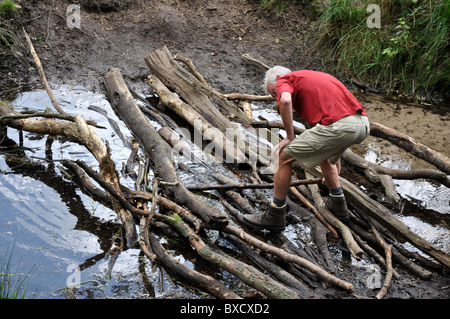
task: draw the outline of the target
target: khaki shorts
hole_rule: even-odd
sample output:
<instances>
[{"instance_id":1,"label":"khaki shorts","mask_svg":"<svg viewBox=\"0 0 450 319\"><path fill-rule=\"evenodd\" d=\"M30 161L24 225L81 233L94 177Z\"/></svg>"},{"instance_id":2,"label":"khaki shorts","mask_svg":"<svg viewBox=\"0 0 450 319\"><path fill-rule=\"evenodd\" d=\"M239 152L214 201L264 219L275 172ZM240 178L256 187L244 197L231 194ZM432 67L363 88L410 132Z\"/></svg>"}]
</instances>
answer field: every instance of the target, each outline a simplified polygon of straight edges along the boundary
<instances>
[{"instance_id":1,"label":"khaki shorts","mask_svg":"<svg viewBox=\"0 0 450 319\"><path fill-rule=\"evenodd\" d=\"M308 168L312 168L327 159L333 164L335 164L348 147L354 144L362 143L370 133L370 124L367 116L355 115L347 116L331 124L325 126L318 124L312 128L306 130L292 141L292 142L283 149L286 153Z\"/></svg>"}]
</instances>

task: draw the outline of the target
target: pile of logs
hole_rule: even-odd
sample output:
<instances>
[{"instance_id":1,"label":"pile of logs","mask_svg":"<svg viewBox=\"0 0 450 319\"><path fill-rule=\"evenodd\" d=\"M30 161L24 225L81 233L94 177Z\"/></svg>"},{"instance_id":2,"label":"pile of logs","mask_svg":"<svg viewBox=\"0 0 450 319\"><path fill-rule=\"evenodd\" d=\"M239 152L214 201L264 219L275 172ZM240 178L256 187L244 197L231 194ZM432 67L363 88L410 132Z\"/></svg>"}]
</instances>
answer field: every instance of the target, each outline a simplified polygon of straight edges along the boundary
<instances>
[{"instance_id":1,"label":"pile of logs","mask_svg":"<svg viewBox=\"0 0 450 319\"><path fill-rule=\"evenodd\" d=\"M80 115L72 116L51 113L39 120L13 111L6 104L0 104L0 123L15 129L44 134L65 136L84 145L99 163L99 172L95 171L82 161L63 160L62 166L69 171L82 190L116 212L123 226L125 248L138 245L151 262L157 263L181 280L218 298L241 298L246 297L233 291L218 278L193 269L179 262L161 243L160 238L169 234L185 241L208 263L233 275L265 298L310 298L316 296L315 290L336 287L348 293L348 297L357 297L354 284L340 278L327 245L328 240L341 241L354 258L360 259L365 253L387 270L384 283L375 298L383 298L388 292L391 278L400 276L392 265L400 266L422 279L430 279L434 272L443 272L450 269L450 256L414 233L393 215L393 211L370 197L350 181L340 178L352 214L350 224L343 224L326 209L322 197L326 188L321 185L321 173L317 170L305 170L299 164L294 167L292 184L290 189L288 222L293 228L299 223L307 223L313 231L315 247L305 243L305 247L300 247L284 236L246 230L240 223L243 214L260 211L271 197L271 174L259 174L271 161L265 152L258 152L241 135L234 135L232 143L224 132L236 128L236 122L256 134L262 135L275 146L281 138L268 128L280 127L280 123L253 120L237 102L242 101L272 101L272 97L241 94L223 94L211 88L189 59L173 56L165 46L144 57L151 74L147 81L165 109L165 113L128 88L119 70L113 68L103 78L110 104L136 137L126 168L128 175L135 179L135 190L122 184L108 148L93 129L94 123L87 123ZM395 210L399 200L391 179L429 178L449 187L449 159L410 138L376 123L371 123L372 134L385 138L436 166L437 170L392 170L366 161L349 150L343 156L344 162L374 182L385 186ZM215 170L206 170L215 181L215 185L186 185L179 179L179 172L174 160L173 148L181 151L177 156L192 157L188 147L179 147L193 142L181 135L177 125L167 114L175 114L185 125L200 132L203 138L222 158L214 156L211 162L202 162L203 166L217 165L229 172L227 176ZM240 254L233 255L223 249L208 237L208 230L214 230ZM147 161L136 172L133 168L139 150L145 154ZM407 241L431 258L405 250L400 243ZM215 205L205 199L205 191L221 198ZM255 195L258 191L267 192L259 202ZM152 125L149 118L161 124L159 131ZM246 61L254 63L252 57L244 56ZM267 66L256 63L264 70ZM37 118L43 114L32 114Z\"/></svg>"}]
</instances>

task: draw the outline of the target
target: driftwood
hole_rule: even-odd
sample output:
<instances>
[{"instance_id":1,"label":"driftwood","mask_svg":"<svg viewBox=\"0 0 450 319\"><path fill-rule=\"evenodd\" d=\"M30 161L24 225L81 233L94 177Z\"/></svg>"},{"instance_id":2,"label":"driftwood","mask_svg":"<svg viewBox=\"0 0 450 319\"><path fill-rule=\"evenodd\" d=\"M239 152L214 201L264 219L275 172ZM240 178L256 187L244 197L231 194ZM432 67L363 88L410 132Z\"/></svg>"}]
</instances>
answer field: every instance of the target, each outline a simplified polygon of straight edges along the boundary
<instances>
[{"instance_id":1,"label":"driftwood","mask_svg":"<svg viewBox=\"0 0 450 319\"><path fill-rule=\"evenodd\" d=\"M198 87L203 84L193 75L183 68L181 66L178 62L174 60L172 56L168 51L166 47L163 48L156 50L149 54L145 59L147 65L153 74L159 78L166 86L172 89L180 95L180 97L204 118L214 127L224 132L228 128L233 128L232 123L220 113L220 111L215 107L207 96L198 90Z\"/></svg>"},{"instance_id":2,"label":"driftwood","mask_svg":"<svg viewBox=\"0 0 450 319\"><path fill-rule=\"evenodd\" d=\"M59 105L53 92L47 80L39 57L35 50L31 40L28 34L25 29L23 27L23 31L32 56L38 70L38 73L40 77L45 89L51 100L51 102L54 107L60 114L64 115L68 115Z\"/></svg>"},{"instance_id":3,"label":"driftwood","mask_svg":"<svg viewBox=\"0 0 450 319\"><path fill-rule=\"evenodd\" d=\"M305 243L304 250L282 235L251 234L239 226L243 213L255 213L260 209L248 199L257 188L262 193L274 184L263 184L255 169L244 184L241 180L243 175L241 171L234 172L239 182L216 172L213 168L223 167L221 161L205 162L200 163L210 177L215 179L222 185L187 187L180 181L172 159L172 148L181 141L177 126L173 121L152 109L137 105L133 98L145 100L139 94L130 92L117 69L113 69L106 75L104 80L110 102L139 141L131 145L131 154L126 166L126 176L135 180L135 191L121 185L107 147L80 116L73 117L74 123L45 118L40 120L13 117L17 114L0 103L0 122L11 127L43 134L62 135L78 141L87 147L99 163L100 169L98 173L80 161L63 160L62 164L86 192L106 206L116 211L125 227L128 247L136 242L135 221L139 220L139 247L152 263L158 263L178 277L219 298L242 298L239 294L231 291L219 280L181 264L160 244L160 236L167 233L187 242L204 261L233 275L248 286L269 298L309 298L315 295L313 289L326 289L329 284L352 294L354 285L335 276L335 269L327 248L326 236L343 241L355 258L360 258L364 250L387 269L385 283L375 298L384 298L393 277L398 278L399 274L393 267L393 262L424 279L429 279L433 273L411 262L405 251L396 246L396 238L408 241L437 261L445 270L449 268L448 255L414 234L385 207L372 199L350 182L341 178L341 184L353 211L349 225L342 224L325 208L319 188L322 177L318 170L307 171L296 165L297 181L291 188L291 196L287 201L291 208L288 217L288 223L307 222L314 228L317 248ZM172 58L166 47L148 55L145 60L153 74L150 78L150 84L158 93L164 105L176 104L172 110L188 122L200 118L204 126L223 130L234 127L223 113L237 114L236 119L250 130L253 120L229 100L251 100L256 97L221 94L211 88L190 60L179 57ZM214 228L220 237L233 245L239 252L234 258L209 239L208 231ZM221 199L217 205L212 205L191 191L211 191L203 194ZM147 159L140 159L139 170L136 174L133 167L137 152L141 146ZM143 113L158 120L163 127L158 133ZM151 162L155 177L150 185L146 175ZM247 56L248 62L264 70L268 67ZM275 145L280 139L277 135L264 135ZM187 149L181 148L181 154L194 161ZM386 171L377 171L377 167L371 167L376 174L385 175ZM177 100L168 88L173 90L182 98ZM184 63L190 72L180 66L177 61ZM254 263L243 262L243 255ZM386 254L384 259L380 254L380 248ZM220 201L228 214L220 209ZM354 166L364 170L363 164ZM162 96L166 91L168 98ZM218 103L218 109L212 102ZM99 187L90 180L95 180ZM433 269L440 270L432 264Z\"/></svg>"},{"instance_id":4,"label":"driftwood","mask_svg":"<svg viewBox=\"0 0 450 319\"><path fill-rule=\"evenodd\" d=\"M432 164L447 174L450 174L450 158L426 146L414 139L407 135L390 128L378 123L371 122L370 127L371 135L385 139L409 152L410 153Z\"/></svg>"},{"instance_id":5,"label":"driftwood","mask_svg":"<svg viewBox=\"0 0 450 319\"><path fill-rule=\"evenodd\" d=\"M105 180L115 189L119 189L119 181L115 171L115 165L109 155L109 151L101 139L86 123L80 115L75 117L75 123L64 122L51 119L34 120L30 119L17 119L7 118L2 122L11 127L35 133L65 136L81 143L94 155L100 166L100 173ZM137 234L135 230L134 223L131 213L123 208L118 201L109 194L106 195L110 197L111 204L113 209L118 215L125 228L126 237L128 246L133 246L137 238ZM5 104L0 103L0 116L11 115L16 114Z\"/></svg>"},{"instance_id":6,"label":"driftwood","mask_svg":"<svg viewBox=\"0 0 450 319\"><path fill-rule=\"evenodd\" d=\"M162 102L178 115L189 123L194 129L198 130L201 135L204 139L213 143L217 154L223 154L222 156L227 159L227 163L245 163L247 160L244 153L239 149L236 148L226 137L219 128L215 127L207 122L205 118L174 94L157 78L153 76L149 76L149 83L158 95Z\"/></svg>"},{"instance_id":7,"label":"driftwood","mask_svg":"<svg viewBox=\"0 0 450 319\"><path fill-rule=\"evenodd\" d=\"M273 188L274 184L273 183L259 184L249 184L225 184L221 185L199 186L188 186L187 188L192 191L220 190L244 189L266 189ZM294 181L292 181L290 185L291 187L301 185L313 184L317 184L322 182L322 178L317 178L315 179L309 179Z\"/></svg>"},{"instance_id":8,"label":"driftwood","mask_svg":"<svg viewBox=\"0 0 450 319\"><path fill-rule=\"evenodd\" d=\"M171 150L169 146L149 123L134 101L133 97L129 91L118 69L112 69L105 77L105 85L112 104L122 116L127 124L131 127L133 132L141 142L143 147L150 155L155 163L156 169L162 180L168 182L178 182L176 171L170 158ZM194 213L199 215L208 224L218 224L227 223L226 218L212 206L196 197L179 182L178 185L166 187L167 191L177 198L177 200L188 208Z\"/></svg>"}]
</instances>

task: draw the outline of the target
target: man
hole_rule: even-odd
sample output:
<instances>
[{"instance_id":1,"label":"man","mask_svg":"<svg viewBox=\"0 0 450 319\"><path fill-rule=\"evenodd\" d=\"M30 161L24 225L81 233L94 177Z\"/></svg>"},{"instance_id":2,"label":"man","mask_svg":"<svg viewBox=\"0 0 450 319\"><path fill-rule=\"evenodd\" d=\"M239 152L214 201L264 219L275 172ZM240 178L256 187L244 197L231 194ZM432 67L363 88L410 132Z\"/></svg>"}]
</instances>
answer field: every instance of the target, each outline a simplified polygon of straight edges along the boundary
<instances>
[{"instance_id":1,"label":"man","mask_svg":"<svg viewBox=\"0 0 450 319\"><path fill-rule=\"evenodd\" d=\"M344 151L350 146L364 141L370 130L368 117L363 107L341 82L329 74L307 70L293 71L280 66L275 66L267 71L264 80L264 86L267 92L277 99L278 105L278 111L281 116L286 132L286 137L275 147L272 154L279 155L279 165L274 177L274 195L269 209L262 213L244 215L244 223L247 227L255 229L266 229L273 232L280 232L284 230L286 223L286 197L290 186L292 162L296 160L310 169L319 164L325 181L329 188L330 193L326 203L331 212L338 218L344 222L348 222L349 214L343 192L339 182L340 164L339 160ZM313 127L294 137L293 121L293 110Z\"/></svg>"}]
</instances>

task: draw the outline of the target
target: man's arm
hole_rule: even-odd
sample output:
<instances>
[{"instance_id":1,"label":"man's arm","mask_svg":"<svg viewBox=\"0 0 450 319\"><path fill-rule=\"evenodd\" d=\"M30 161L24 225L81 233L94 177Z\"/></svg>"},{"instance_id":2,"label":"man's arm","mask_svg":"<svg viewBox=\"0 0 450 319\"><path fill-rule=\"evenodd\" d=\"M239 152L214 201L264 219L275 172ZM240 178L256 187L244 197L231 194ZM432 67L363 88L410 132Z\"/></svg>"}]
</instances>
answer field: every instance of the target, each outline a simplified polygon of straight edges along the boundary
<instances>
[{"instance_id":1,"label":"man's arm","mask_svg":"<svg viewBox=\"0 0 450 319\"><path fill-rule=\"evenodd\" d=\"M279 152L292 141L293 141L295 137L293 123L293 113L292 98L290 92L283 92L280 97L279 102L279 114L281 115L285 130L287 135L273 150Z\"/></svg>"},{"instance_id":2,"label":"man's arm","mask_svg":"<svg viewBox=\"0 0 450 319\"><path fill-rule=\"evenodd\" d=\"M293 140L295 137L293 125L293 113L292 98L290 93L288 92L283 92L281 95L279 102L279 109L285 129L285 130L287 134L286 138Z\"/></svg>"}]
</instances>

